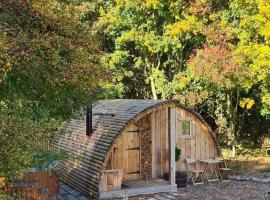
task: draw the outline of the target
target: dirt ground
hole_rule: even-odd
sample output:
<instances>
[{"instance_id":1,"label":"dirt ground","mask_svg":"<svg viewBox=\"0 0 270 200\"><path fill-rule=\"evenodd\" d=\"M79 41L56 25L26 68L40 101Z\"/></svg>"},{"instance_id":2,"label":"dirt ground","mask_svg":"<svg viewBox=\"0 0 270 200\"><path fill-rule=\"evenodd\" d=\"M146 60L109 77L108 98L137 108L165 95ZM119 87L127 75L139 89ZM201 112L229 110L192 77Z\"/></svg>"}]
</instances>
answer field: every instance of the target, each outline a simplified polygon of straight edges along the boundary
<instances>
[{"instance_id":1,"label":"dirt ground","mask_svg":"<svg viewBox=\"0 0 270 200\"><path fill-rule=\"evenodd\" d=\"M189 185L185 188L179 188L177 194L173 193L176 199L183 200L264 200L267 196L268 191L270 191L270 185L257 183L250 181L230 181L232 182L220 183L220 182L210 185L193 186ZM129 198L129 200L151 200L156 199L154 194L147 196L141 196Z\"/></svg>"}]
</instances>

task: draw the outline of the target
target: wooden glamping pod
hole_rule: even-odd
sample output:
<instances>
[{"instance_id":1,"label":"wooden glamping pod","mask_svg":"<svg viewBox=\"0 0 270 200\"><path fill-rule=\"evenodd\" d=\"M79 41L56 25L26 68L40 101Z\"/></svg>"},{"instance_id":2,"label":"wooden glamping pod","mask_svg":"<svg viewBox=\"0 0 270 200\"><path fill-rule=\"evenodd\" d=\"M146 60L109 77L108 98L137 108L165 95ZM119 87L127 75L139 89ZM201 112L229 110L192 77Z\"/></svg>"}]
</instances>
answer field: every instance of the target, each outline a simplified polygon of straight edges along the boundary
<instances>
[{"instance_id":1,"label":"wooden glamping pod","mask_svg":"<svg viewBox=\"0 0 270 200\"><path fill-rule=\"evenodd\" d=\"M172 191L176 190L175 177L176 170L186 170L185 158L203 159L212 158L220 153L217 142L213 132L204 120L194 111L184 106L177 104L177 101L169 100L104 100L97 103L93 108L93 119L91 118L93 130L88 137L86 134L86 120L90 120L84 116L65 123L60 127L63 133L59 140L53 142L54 147L63 149L72 154L72 158L67 161L63 162L63 170L61 170L60 177L64 182L85 194L91 199L98 199L120 197L151 193ZM182 153L180 161L175 162L175 150L176 146L181 149Z\"/></svg>"}]
</instances>

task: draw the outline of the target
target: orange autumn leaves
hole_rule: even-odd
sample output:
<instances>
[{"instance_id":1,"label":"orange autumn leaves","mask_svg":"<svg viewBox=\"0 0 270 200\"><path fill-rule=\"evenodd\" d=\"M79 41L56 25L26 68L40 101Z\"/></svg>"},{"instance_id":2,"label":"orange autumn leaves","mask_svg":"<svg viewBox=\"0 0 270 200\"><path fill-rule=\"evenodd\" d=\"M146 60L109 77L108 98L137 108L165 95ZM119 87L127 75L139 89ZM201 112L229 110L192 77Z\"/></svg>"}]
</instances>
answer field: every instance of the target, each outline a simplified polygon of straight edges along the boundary
<instances>
[{"instance_id":1,"label":"orange autumn leaves","mask_svg":"<svg viewBox=\"0 0 270 200\"><path fill-rule=\"evenodd\" d=\"M197 49L193 55L190 58L188 62L189 69L193 72L194 76L206 79L210 82L215 83L213 84L223 85L227 88L233 87L232 84L236 84L239 79L247 74L243 66L239 65L242 59L241 56L235 56L228 50L224 47L220 45L216 45L212 46L206 43L202 49Z\"/></svg>"}]
</instances>

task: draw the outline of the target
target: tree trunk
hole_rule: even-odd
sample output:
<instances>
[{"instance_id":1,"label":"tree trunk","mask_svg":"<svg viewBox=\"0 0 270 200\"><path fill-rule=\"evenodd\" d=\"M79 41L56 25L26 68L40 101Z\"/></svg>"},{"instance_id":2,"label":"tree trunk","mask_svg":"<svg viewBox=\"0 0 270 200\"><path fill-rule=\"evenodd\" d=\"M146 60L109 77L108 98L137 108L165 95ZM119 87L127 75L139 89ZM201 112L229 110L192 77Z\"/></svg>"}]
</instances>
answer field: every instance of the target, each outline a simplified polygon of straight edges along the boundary
<instances>
[{"instance_id":1,"label":"tree trunk","mask_svg":"<svg viewBox=\"0 0 270 200\"><path fill-rule=\"evenodd\" d=\"M234 113L238 111L234 109L233 102L233 92L231 89L228 93L228 97L227 101L228 107L230 114L230 128L229 139L231 144L232 150L232 156L235 157L236 155L236 144L237 146L236 138L236 134L237 130L236 125L236 119L237 113Z\"/></svg>"},{"instance_id":2,"label":"tree trunk","mask_svg":"<svg viewBox=\"0 0 270 200\"><path fill-rule=\"evenodd\" d=\"M155 85L155 83L153 79L150 80L151 85L152 97L154 99L158 99L157 96Z\"/></svg>"},{"instance_id":3,"label":"tree trunk","mask_svg":"<svg viewBox=\"0 0 270 200\"><path fill-rule=\"evenodd\" d=\"M157 96L156 88L154 79L150 76L150 81L152 96L153 99L158 99ZM154 68L154 64L149 61L148 58L145 58L145 62L148 69L147 72L149 69L150 74L152 74ZM159 61L157 66L157 70L158 69L160 65L160 61Z\"/></svg>"}]
</instances>

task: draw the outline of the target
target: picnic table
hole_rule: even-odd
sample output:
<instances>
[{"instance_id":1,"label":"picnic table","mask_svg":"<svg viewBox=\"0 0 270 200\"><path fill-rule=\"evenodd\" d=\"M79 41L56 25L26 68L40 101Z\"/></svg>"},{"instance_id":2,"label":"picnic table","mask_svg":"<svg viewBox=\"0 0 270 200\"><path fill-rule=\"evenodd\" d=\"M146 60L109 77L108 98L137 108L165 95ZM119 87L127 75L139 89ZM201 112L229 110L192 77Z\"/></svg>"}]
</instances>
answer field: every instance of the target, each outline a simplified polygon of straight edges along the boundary
<instances>
[{"instance_id":1,"label":"picnic table","mask_svg":"<svg viewBox=\"0 0 270 200\"><path fill-rule=\"evenodd\" d=\"M221 161L213 159L203 159L205 160L200 160L200 161L202 164L204 172L204 176L206 179L208 183L209 184L214 181L219 181L220 174L218 164L222 162Z\"/></svg>"}]
</instances>

